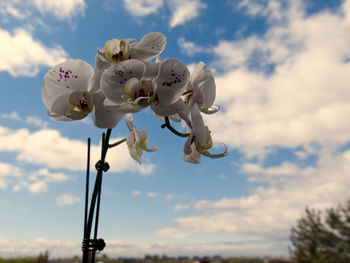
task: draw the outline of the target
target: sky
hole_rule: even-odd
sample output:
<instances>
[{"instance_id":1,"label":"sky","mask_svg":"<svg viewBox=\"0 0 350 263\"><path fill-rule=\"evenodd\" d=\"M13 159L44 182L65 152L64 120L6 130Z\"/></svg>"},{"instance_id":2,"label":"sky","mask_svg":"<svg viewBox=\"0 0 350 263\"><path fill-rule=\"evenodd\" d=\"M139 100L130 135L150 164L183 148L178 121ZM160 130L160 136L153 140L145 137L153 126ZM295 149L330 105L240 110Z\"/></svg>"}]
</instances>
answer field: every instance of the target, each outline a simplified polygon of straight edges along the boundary
<instances>
[{"instance_id":1,"label":"sky","mask_svg":"<svg viewBox=\"0 0 350 263\"><path fill-rule=\"evenodd\" d=\"M290 229L309 207L322 210L347 201L350 184L350 103L350 0L224 0L220 1L198 0L0 0L0 228L0 257L36 255L47 249L52 257L68 257L81 254L87 139L92 139L92 169L98 158L103 130L94 126L90 117L77 122L57 122L50 119L40 96L44 77L49 68L67 59L82 59L94 67L94 58L98 48L102 48L107 40L130 38L140 39L149 32L162 32L168 39L162 58L178 58L192 71L201 60L211 68L216 82L216 104L222 109L216 114L203 116L214 140L213 153L223 152L224 144L228 147L228 155L220 159L203 158L199 166L182 161L185 140L160 127L162 123L148 108L134 115L136 128L148 130L148 147L158 146L157 152L144 153L141 166L130 157L125 143L108 151L107 160L111 168L103 177L99 236L108 244L103 252L109 256L142 257L147 254L188 255L259 256L288 256ZM123 119L112 132L112 142L129 135ZM177 128L182 131L185 125L179 124Z\"/></svg>"}]
</instances>

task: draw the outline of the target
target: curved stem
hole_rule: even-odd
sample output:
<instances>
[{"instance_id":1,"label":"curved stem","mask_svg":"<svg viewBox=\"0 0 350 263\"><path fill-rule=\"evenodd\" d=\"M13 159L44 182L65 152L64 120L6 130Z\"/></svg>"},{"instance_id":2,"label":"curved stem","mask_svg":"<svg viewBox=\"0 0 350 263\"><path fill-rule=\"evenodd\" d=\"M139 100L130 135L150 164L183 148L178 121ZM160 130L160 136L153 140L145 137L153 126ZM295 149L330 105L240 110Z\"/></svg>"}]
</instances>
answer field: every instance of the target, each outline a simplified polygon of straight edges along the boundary
<instances>
[{"instance_id":1,"label":"curved stem","mask_svg":"<svg viewBox=\"0 0 350 263\"><path fill-rule=\"evenodd\" d=\"M125 138L112 144L110 144L109 143L108 148L111 148L117 146L126 141L127 138Z\"/></svg>"},{"instance_id":2,"label":"curved stem","mask_svg":"<svg viewBox=\"0 0 350 263\"><path fill-rule=\"evenodd\" d=\"M180 137L187 137L191 134L187 133L183 133L179 132L174 128L171 125L169 119L169 117L165 117L165 124L163 124L162 123L161 128L163 128L167 127L171 132Z\"/></svg>"}]
</instances>

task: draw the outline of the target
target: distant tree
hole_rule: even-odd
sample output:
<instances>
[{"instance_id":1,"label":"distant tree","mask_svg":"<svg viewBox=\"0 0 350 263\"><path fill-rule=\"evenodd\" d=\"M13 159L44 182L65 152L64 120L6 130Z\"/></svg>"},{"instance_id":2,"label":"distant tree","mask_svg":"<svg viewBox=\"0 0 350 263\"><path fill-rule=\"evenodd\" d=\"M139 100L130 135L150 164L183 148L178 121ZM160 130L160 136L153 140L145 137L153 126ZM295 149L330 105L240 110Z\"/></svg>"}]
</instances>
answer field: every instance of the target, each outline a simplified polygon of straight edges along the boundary
<instances>
[{"instance_id":1,"label":"distant tree","mask_svg":"<svg viewBox=\"0 0 350 263\"><path fill-rule=\"evenodd\" d=\"M47 250L43 253L39 253L38 257L37 258L37 263L49 263L49 252Z\"/></svg>"},{"instance_id":2,"label":"distant tree","mask_svg":"<svg viewBox=\"0 0 350 263\"><path fill-rule=\"evenodd\" d=\"M292 243L291 254L294 260L298 262L342 262L350 260L350 198L344 206L340 205L336 208L332 208L326 209L323 214L322 211L306 208L305 211L305 215L297 221L296 226L292 227L290 238Z\"/></svg>"}]
</instances>

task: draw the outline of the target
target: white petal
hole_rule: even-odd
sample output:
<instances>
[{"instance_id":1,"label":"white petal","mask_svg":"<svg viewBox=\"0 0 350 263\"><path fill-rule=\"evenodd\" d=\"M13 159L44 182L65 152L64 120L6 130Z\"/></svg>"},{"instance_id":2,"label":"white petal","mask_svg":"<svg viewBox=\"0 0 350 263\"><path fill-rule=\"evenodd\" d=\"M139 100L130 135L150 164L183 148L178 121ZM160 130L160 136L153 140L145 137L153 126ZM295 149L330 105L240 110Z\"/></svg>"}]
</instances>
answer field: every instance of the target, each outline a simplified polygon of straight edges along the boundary
<instances>
[{"instance_id":1,"label":"white petal","mask_svg":"<svg viewBox=\"0 0 350 263\"><path fill-rule=\"evenodd\" d=\"M94 100L95 104L92 114L92 118L94 122L95 125L100 128L114 128L117 124L124 116L125 114L121 113L116 110L112 108L108 108L103 106L104 96L102 92L98 92L100 93L95 94Z\"/></svg>"},{"instance_id":2,"label":"white petal","mask_svg":"<svg viewBox=\"0 0 350 263\"><path fill-rule=\"evenodd\" d=\"M157 32L153 32L153 33L146 34L141 40L140 42L135 45L131 47L131 58L134 58L146 61L148 61L157 56L164 50L166 43L166 37L162 34Z\"/></svg>"},{"instance_id":3,"label":"white petal","mask_svg":"<svg viewBox=\"0 0 350 263\"><path fill-rule=\"evenodd\" d=\"M191 150L192 150L190 154L186 154L186 152L183 157L183 160L190 163L195 164L199 164L201 161L201 156L200 154L196 149L193 143L191 146Z\"/></svg>"},{"instance_id":4,"label":"white petal","mask_svg":"<svg viewBox=\"0 0 350 263\"><path fill-rule=\"evenodd\" d=\"M125 119L127 126L129 130L129 131L133 131L135 127L134 124L134 120L132 114L129 113L125 115Z\"/></svg>"},{"instance_id":5,"label":"white petal","mask_svg":"<svg viewBox=\"0 0 350 263\"><path fill-rule=\"evenodd\" d=\"M215 81L211 71L203 62L200 62L197 66L190 79L191 87L194 91L193 98L194 101L199 104L203 107L209 108L213 105L215 98L216 94L216 90Z\"/></svg>"},{"instance_id":6,"label":"white petal","mask_svg":"<svg viewBox=\"0 0 350 263\"><path fill-rule=\"evenodd\" d=\"M160 116L164 116L162 117L173 115L183 111L185 107L185 105L182 99L180 97L180 99L173 103L165 106L161 106L160 104L157 105L153 103L152 105L151 103L151 107L154 113Z\"/></svg>"},{"instance_id":7,"label":"white petal","mask_svg":"<svg viewBox=\"0 0 350 263\"><path fill-rule=\"evenodd\" d=\"M82 60L68 60L55 66L48 71L45 76L44 81L42 92L42 98L46 106L50 109L54 101L59 97L65 94L75 91L79 90L83 91L87 91L90 77L92 75L93 69L89 64Z\"/></svg>"},{"instance_id":8,"label":"white petal","mask_svg":"<svg viewBox=\"0 0 350 263\"><path fill-rule=\"evenodd\" d=\"M215 82L214 78L211 78L205 81L200 84L200 88L202 89L203 98L203 102L202 107L209 108L212 106L215 100L216 93L216 89Z\"/></svg>"},{"instance_id":9,"label":"white petal","mask_svg":"<svg viewBox=\"0 0 350 263\"><path fill-rule=\"evenodd\" d=\"M100 55L97 53L95 57L95 63L96 67L95 67L92 75L89 82L89 86L88 91L93 93L99 91L100 87L100 80L103 73L111 64L109 62L105 62L105 61L101 59Z\"/></svg>"},{"instance_id":10,"label":"white petal","mask_svg":"<svg viewBox=\"0 0 350 263\"><path fill-rule=\"evenodd\" d=\"M128 136L126 141L130 155L133 159L134 159L140 164L141 164L141 160L142 154L143 152L141 148L137 147L137 145L135 137L135 133L132 131L131 131Z\"/></svg>"},{"instance_id":11,"label":"white petal","mask_svg":"<svg viewBox=\"0 0 350 263\"><path fill-rule=\"evenodd\" d=\"M131 53L130 52L131 48L129 43L130 39L126 40L113 39L108 41L104 44L104 48L98 50L98 54L100 55L101 59L105 61L105 62L114 63L120 63L118 62L124 61L130 58Z\"/></svg>"},{"instance_id":12,"label":"white petal","mask_svg":"<svg viewBox=\"0 0 350 263\"><path fill-rule=\"evenodd\" d=\"M146 151L148 152L152 152L157 150L158 148L157 146L151 147L153 148L148 148L147 146L148 140L147 131L145 129L137 131L139 137L139 141L138 145L141 149Z\"/></svg>"},{"instance_id":13,"label":"white petal","mask_svg":"<svg viewBox=\"0 0 350 263\"><path fill-rule=\"evenodd\" d=\"M156 101L158 101L160 105L164 106L172 103L179 99L182 94L186 88L186 84L188 83L190 75L189 71L186 66L180 61L176 59L166 59L161 62L159 71L156 81L155 79L156 85Z\"/></svg>"},{"instance_id":14,"label":"white petal","mask_svg":"<svg viewBox=\"0 0 350 263\"><path fill-rule=\"evenodd\" d=\"M73 110L74 106L69 103L69 98L70 94L64 94L56 99L52 104L52 105L48 112L49 116L53 119L59 121L71 121L74 119L67 117L70 111Z\"/></svg>"},{"instance_id":15,"label":"white petal","mask_svg":"<svg viewBox=\"0 0 350 263\"><path fill-rule=\"evenodd\" d=\"M144 63L138 60L130 59L120 63L114 64L106 70L102 75L100 84L102 92L103 92L106 98L117 103L122 103L122 96L127 94L125 93L124 86L128 80L132 78L136 78L140 79L142 76L145 69Z\"/></svg>"},{"instance_id":16,"label":"white petal","mask_svg":"<svg viewBox=\"0 0 350 263\"><path fill-rule=\"evenodd\" d=\"M210 133L209 130L207 126L205 126L203 119L200 113L199 109L197 105L194 105L192 112L191 110L192 124L192 130L197 142L200 146L205 146L208 138L209 135L210 137Z\"/></svg>"}]
</instances>

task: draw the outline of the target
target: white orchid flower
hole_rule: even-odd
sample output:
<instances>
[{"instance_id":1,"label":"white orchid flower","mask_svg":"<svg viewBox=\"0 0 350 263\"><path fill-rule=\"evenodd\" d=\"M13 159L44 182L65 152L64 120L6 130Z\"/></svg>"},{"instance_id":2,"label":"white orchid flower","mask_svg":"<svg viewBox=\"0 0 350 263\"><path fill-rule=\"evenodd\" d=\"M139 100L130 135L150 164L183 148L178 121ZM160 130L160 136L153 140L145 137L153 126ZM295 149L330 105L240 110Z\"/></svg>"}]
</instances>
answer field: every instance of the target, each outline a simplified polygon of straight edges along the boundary
<instances>
[{"instance_id":1,"label":"white orchid flower","mask_svg":"<svg viewBox=\"0 0 350 263\"><path fill-rule=\"evenodd\" d=\"M94 122L95 126L99 127L100 128L111 128L115 127L118 123L118 122L124 118L125 114L120 112L119 111L112 108L106 107L103 104L105 97L101 90L100 92L95 93L94 96L94 107L91 116Z\"/></svg>"},{"instance_id":2,"label":"white orchid flower","mask_svg":"<svg viewBox=\"0 0 350 263\"><path fill-rule=\"evenodd\" d=\"M184 149L184 153L183 160L190 163L199 164L201 161L201 155L203 155L212 158L218 158L226 156L227 152L227 148L224 153L218 154L212 154L208 151L213 147L213 143L209 128L205 125L198 106L197 104L194 104L193 108L191 112L191 120L192 118L191 126L192 126L190 134L185 144Z\"/></svg>"},{"instance_id":3,"label":"white orchid flower","mask_svg":"<svg viewBox=\"0 0 350 263\"><path fill-rule=\"evenodd\" d=\"M200 62L196 67L190 79L187 89L189 93L186 98L186 102L190 111L194 104L197 104L201 112L208 114L216 113L219 109L211 109L215 99L216 93L216 87L214 78L210 69L206 65L204 62Z\"/></svg>"},{"instance_id":4,"label":"white orchid flower","mask_svg":"<svg viewBox=\"0 0 350 263\"><path fill-rule=\"evenodd\" d=\"M125 117L128 128L130 132L126 140L129 152L132 158L136 160L140 165L141 163L141 159L143 151L152 152L157 150L158 148L159 147L155 146L151 148L147 148L148 139L146 130L136 130L132 114L128 113Z\"/></svg>"},{"instance_id":5,"label":"white orchid flower","mask_svg":"<svg viewBox=\"0 0 350 263\"><path fill-rule=\"evenodd\" d=\"M99 54L102 61L110 63L118 63L124 61L128 59L138 59L144 61L149 61L154 58L158 56L164 49L166 44L166 38L163 34L156 32L151 33L147 34L142 38L140 42L135 42L135 39L124 39L120 40L118 39L114 39L110 40L105 43L104 48L98 50L98 54Z\"/></svg>"},{"instance_id":6,"label":"white orchid flower","mask_svg":"<svg viewBox=\"0 0 350 263\"><path fill-rule=\"evenodd\" d=\"M113 65L102 74L100 85L103 92L106 98L104 105L107 107L112 107L122 112L137 112L146 107L151 105L152 110L157 114L161 116L169 116L184 110L185 106L181 96L186 87L190 75L186 66L181 62L175 59L167 59L160 62L157 76L154 77L146 75L146 65L139 60L131 59Z\"/></svg>"},{"instance_id":7,"label":"white orchid flower","mask_svg":"<svg viewBox=\"0 0 350 263\"><path fill-rule=\"evenodd\" d=\"M85 118L93 109L93 95L88 90L89 80L93 70L89 64L81 60L68 60L55 66L48 71L45 76L42 92L42 98L48 109L48 114L52 119L64 121L78 120Z\"/></svg>"}]
</instances>

